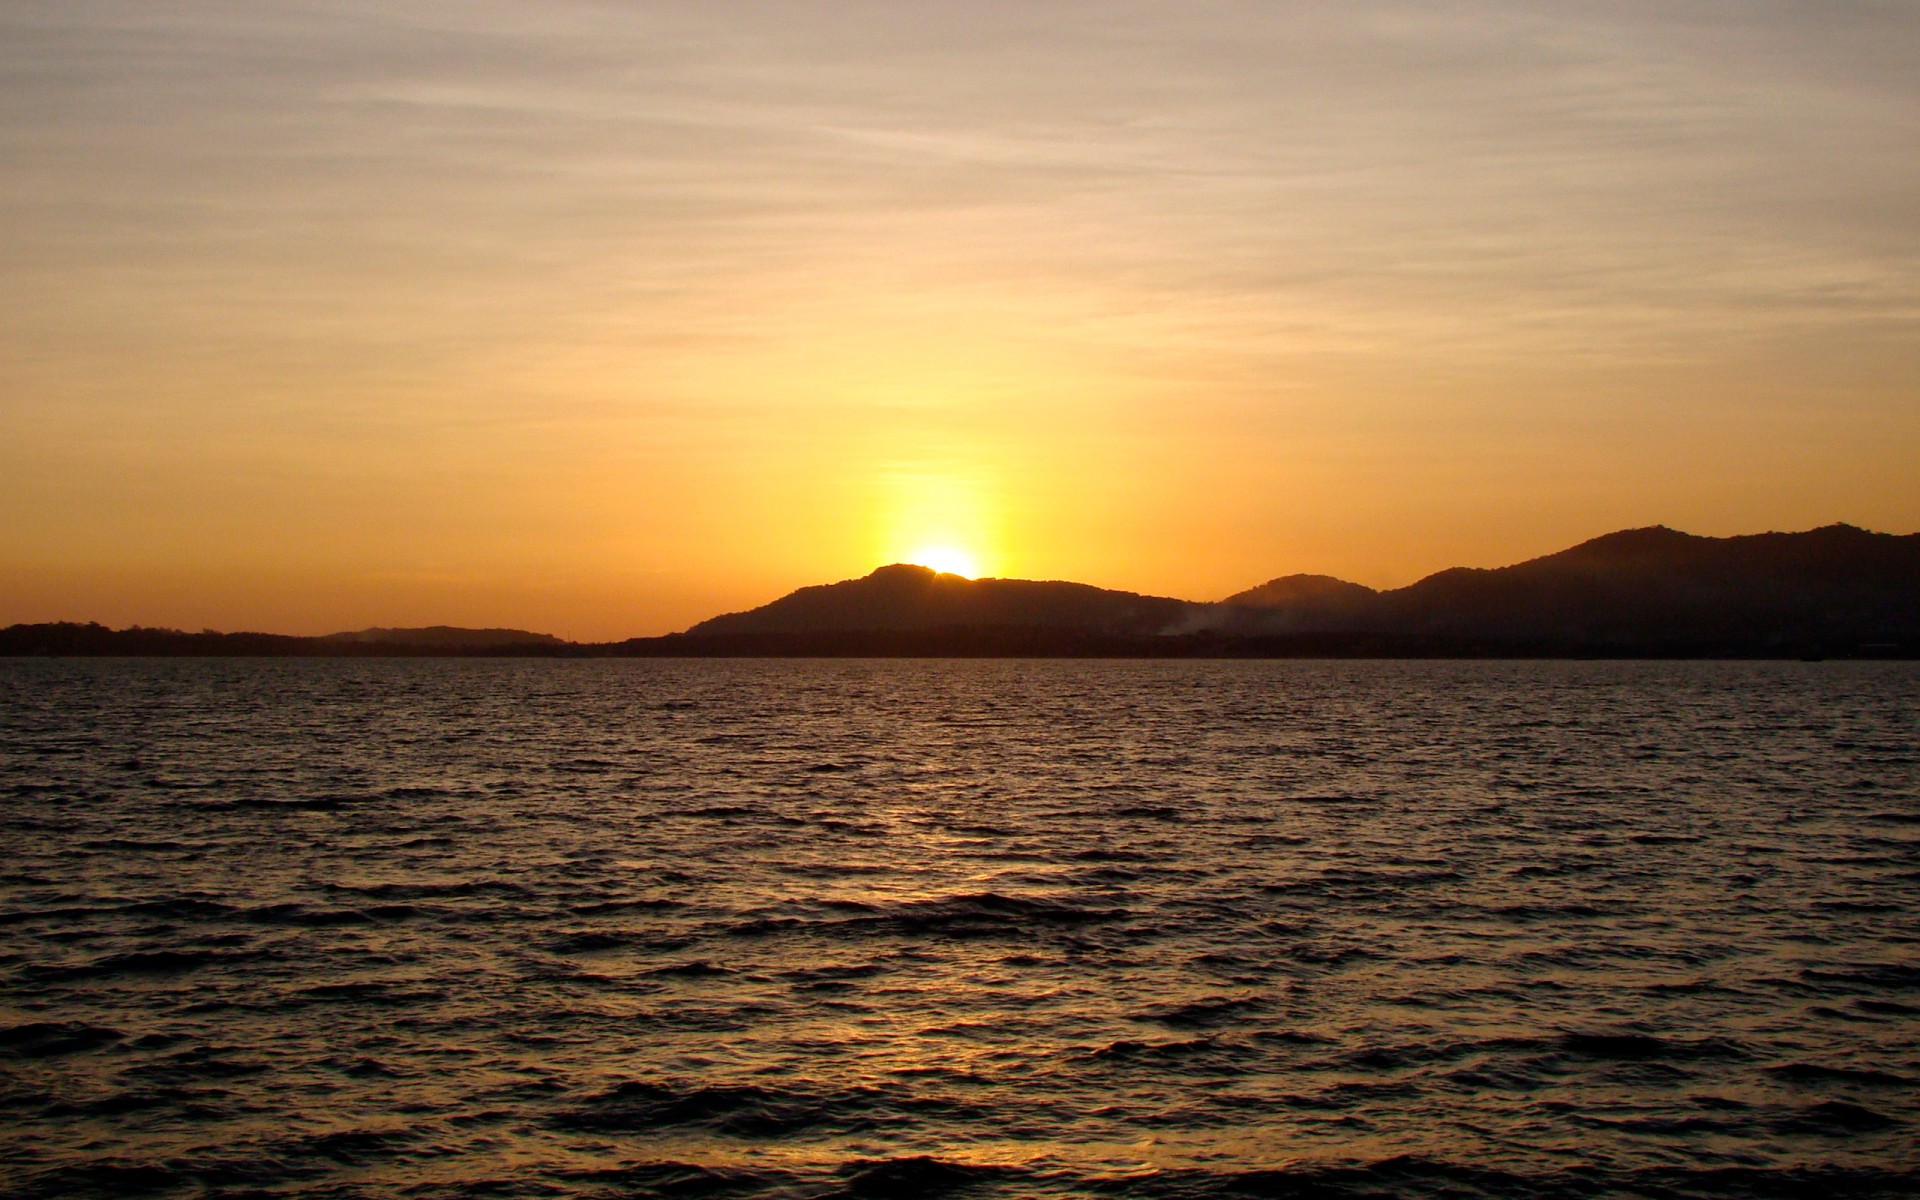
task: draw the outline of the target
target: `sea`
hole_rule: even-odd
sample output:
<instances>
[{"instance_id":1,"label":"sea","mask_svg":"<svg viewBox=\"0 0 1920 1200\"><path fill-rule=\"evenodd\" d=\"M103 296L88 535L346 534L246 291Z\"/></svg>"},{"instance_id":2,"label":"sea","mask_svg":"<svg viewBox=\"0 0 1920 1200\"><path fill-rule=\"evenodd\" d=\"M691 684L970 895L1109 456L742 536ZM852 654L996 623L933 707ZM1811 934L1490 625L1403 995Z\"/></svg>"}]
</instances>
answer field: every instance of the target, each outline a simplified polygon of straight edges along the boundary
<instances>
[{"instance_id":1,"label":"sea","mask_svg":"<svg viewBox=\"0 0 1920 1200\"><path fill-rule=\"evenodd\" d=\"M1806 1197L1920 1196L1920 664L1840 662L16 659L0 661L0 1194L16 1197Z\"/></svg>"}]
</instances>

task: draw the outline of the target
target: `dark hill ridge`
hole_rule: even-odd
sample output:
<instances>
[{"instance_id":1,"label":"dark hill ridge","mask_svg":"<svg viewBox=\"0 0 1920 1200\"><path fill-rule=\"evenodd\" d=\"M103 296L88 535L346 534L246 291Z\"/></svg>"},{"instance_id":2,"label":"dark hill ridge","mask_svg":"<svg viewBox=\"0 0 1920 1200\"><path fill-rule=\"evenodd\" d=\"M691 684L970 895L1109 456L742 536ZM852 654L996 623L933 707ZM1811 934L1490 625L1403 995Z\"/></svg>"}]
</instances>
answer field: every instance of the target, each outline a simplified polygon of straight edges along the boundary
<instances>
[{"instance_id":1,"label":"dark hill ridge","mask_svg":"<svg viewBox=\"0 0 1920 1200\"><path fill-rule=\"evenodd\" d=\"M1548 556L1502 568L1445 570L1404 588L1381 592L1324 576L1288 575L1210 605L1065 583L991 579L973 581L906 564L881 568L865 578L800 590L763 607L702 622L681 636L696 639L974 629L1049 630L1132 638L1203 636L1242 640L1324 634L1394 638L1392 645L1548 653L1792 653L1920 646L1920 535L1895 536L1835 524L1811 531L1718 538L1695 536L1659 526L1611 533Z\"/></svg>"},{"instance_id":2,"label":"dark hill ridge","mask_svg":"<svg viewBox=\"0 0 1920 1200\"><path fill-rule=\"evenodd\" d=\"M516 629L498 628L475 629L438 625L429 627L407 628L374 627L363 630L326 635L321 639L328 642L433 647L498 647L533 644L564 645L566 641L553 635Z\"/></svg>"},{"instance_id":3,"label":"dark hill ridge","mask_svg":"<svg viewBox=\"0 0 1920 1200\"><path fill-rule=\"evenodd\" d=\"M1210 606L1066 582L989 579L972 580L917 565L895 564L877 569L864 578L802 588L776 601L750 611L717 616L692 627L686 635L699 637L744 634L792 634L1006 627L1066 630L1115 635L1155 635L1177 627Z\"/></svg>"},{"instance_id":4,"label":"dark hill ridge","mask_svg":"<svg viewBox=\"0 0 1920 1200\"><path fill-rule=\"evenodd\" d=\"M1228 597L1221 603L1253 607L1278 607L1291 604L1336 605L1359 602L1377 594L1374 589L1325 575L1295 574L1272 579L1266 583Z\"/></svg>"},{"instance_id":5,"label":"dark hill ridge","mask_svg":"<svg viewBox=\"0 0 1920 1200\"><path fill-rule=\"evenodd\" d=\"M1837 524L1801 533L1770 533L1724 538L1699 537L1659 526L1611 533L1552 555L1498 569L1447 569L1402 589L1370 594L1348 593L1331 604L1325 595L1283 599L1265 607L1285 627L1620 648L1724 642L1742 645L1908 643L1920 638L1920 535L1893 536Z\"/></svg>"},{"instance_id":6,"label":"dark hill ridge","mask_svg":"<svg viewBox=\"0 0 1920 1200\"><path fill-rule=\"evenodd\" d=\"M1356 615L1369 611L1379 594L1370 588L1325 575L1297 574L1284 576L1226 598L1216 609L1216 626L1227 631L1251 633L1303 632L1354 629Z\"/></svg>"},{"instance_id":7,"label":"dark hill ridge","mask_svg":"<svg viewBox=\"0 0 1920 1200\"><path fill-rule=\"evenodd\" d=\"M0 630L0 655L21 656L266 657L362 657L511 655L524 654L555 655L580 648L552 635L505 629L473 630L442 626L419 629L375 629L313 637L248 632L186 631L135 626L117 631L96 623L57 622L15 625Z\"/></svg>"},{"instance_id":8,"label":"dark hill ridge","mask_svg":"<svg viewBox=\"0 0 1920 1200\"><path fill-rule=\"evenodd\" d=\"M0 628L0 655L278 656L527 655L566 657L725 655L821 656L1232 657L1781 656L1843 654L1910 658L1920 653L1920 534L1890 535L1836 524L1805 532L1711 538L1655 527L1611 533L1548 556L1496 569L1447 569L1403 588L1380 592L1325 576L1290 574L1211 605L1055 581L968 579L899 563L862 578L801 589L758 609L711 618L682 634L589 646L520 630L374 629L316 638L53 623Z\"/></svg>"}]
</instances>

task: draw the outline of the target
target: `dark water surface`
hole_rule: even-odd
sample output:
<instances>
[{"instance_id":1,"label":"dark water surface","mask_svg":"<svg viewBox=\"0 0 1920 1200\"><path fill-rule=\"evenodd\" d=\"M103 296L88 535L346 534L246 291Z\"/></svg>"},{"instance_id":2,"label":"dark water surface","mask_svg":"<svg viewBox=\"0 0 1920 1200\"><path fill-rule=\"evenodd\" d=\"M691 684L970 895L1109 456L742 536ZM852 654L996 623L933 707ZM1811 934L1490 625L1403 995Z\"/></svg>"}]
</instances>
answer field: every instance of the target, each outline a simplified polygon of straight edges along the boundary
<instances>
[{"instance_id":1,"label":"dark water surface","mask_svg":"<svg viewBox=\"0 0 1920 1200\"><path fill-rule=\"evenodd\" d=\"M1920 671L1913 664L288 661L13 661L0 662L0 1193L66 1195L605 1196L1264 1196L1913 1195L1920 1187Z\"/></svg>"}]
</instances>

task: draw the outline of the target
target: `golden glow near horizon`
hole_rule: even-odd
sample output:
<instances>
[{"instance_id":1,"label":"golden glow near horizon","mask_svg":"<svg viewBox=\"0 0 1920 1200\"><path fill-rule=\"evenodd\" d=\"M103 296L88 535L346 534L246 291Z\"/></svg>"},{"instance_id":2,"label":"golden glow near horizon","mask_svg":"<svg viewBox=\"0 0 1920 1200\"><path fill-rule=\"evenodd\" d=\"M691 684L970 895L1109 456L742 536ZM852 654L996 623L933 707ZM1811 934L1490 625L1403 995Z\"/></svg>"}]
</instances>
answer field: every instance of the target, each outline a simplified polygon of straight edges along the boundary
<instances>
[{"instance_id":1,"label":"golden glow near horizon","mask_svg":"<svg viewBox=\"0 0 1920 1200\"><path fill-rule=\"evenodd\" d=\"M949 545L935 545L924 547L914 552L903 561L931 568L937 572L971 579L981 576L976 557L968 551Z\"/></svg>"},{"instance_id":2,"label":"golden glow near horizon","mask_svg":"<svg viewBox=\"0 0 1920 1200\"><path fill-rule=\"evenodd\" d=\"M877 564L907 562L970 578L993 573L996 506L988 484L956 472L907 467L887 473L875 505L883 516Z\"/></svg>"},{"instance_id":3,"label":"golden glow near horizon","mask_svg":"<svg viewBox=\"0 0 1920 1200\"><path fill-rule=\"evenodd\" d=\"M1612 529L1660 522L1716 536L1846 521L1899 533L1920 526L1920 4L1634 5L1213 0L1092 6L882 0L354 7L257 0L85 0L0 9L0 622L64 619L313 633L378 624L515 626L592 639L656 633L946 547L986 575L1067 579L1204 601L1295 571L1395 586L1445 566L1516 562Z\"/></svg>"}]
</instances>

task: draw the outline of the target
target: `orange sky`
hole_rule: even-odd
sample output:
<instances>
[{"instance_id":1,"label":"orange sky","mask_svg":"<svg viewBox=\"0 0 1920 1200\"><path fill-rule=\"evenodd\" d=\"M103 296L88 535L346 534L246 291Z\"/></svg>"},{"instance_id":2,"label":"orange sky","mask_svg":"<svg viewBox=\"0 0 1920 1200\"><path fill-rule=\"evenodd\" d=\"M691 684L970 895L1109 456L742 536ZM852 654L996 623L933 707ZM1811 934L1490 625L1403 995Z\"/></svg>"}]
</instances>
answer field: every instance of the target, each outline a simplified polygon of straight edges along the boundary
<instances>
[{"instance_id":1,"label":"orange sky","mask_svg":"<svg viewBox=\"0 0 1920 1200\"><path fill-rule=\"evenodd\" d=\"M1845 521L1901 533L1920 521L1920 7L1907 3L810 3L298 4L71 0L7 5L0 20L0 622L64 619L312 633L380 624L509 625L592 639L656 633L939 548L971 555L981 571L1209 599L1297 570L1395 586L1447 565L1499 565L1634 524L1726 535Z\"/></svg>"}]
</instances>

